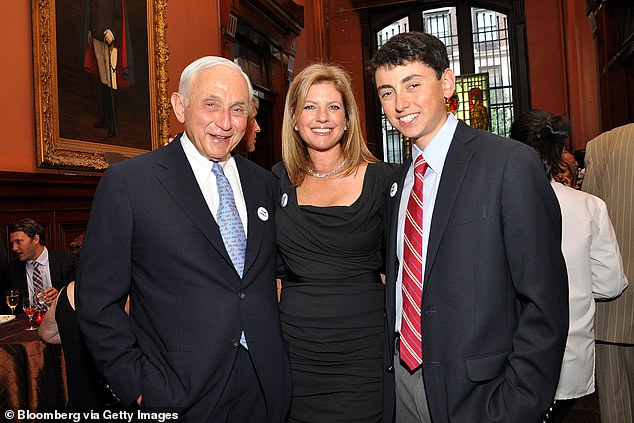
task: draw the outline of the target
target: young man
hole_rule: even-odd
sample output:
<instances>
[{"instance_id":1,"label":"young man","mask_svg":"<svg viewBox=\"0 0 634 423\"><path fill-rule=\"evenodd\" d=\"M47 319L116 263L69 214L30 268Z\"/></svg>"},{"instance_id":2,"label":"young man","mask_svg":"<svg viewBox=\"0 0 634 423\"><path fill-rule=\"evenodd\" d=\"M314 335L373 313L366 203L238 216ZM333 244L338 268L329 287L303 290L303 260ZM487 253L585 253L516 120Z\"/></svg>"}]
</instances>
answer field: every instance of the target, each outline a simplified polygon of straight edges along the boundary
<instances>
[{"instance_id":1,"label":"young man","mask_svg":"<svg viewBox=\"0 0 634 423\"><path fill-rule=\"evenodd\" d=\"M7 289L18 289L22 297L33 298L36 293L43 292L46 304L50 306L57 297L59 289L74 279L74 272L72 267L69 253L65 251L59 251L49 250L45 245L45 238L44 227L34 219L26 218L12 223L8 229L11 250L16 259L7 268L6 277Z\"/></svg>"},{"instance_id":2,"label":"young man","mask_svg":"<svg viewBox=\"0 0 634 423\"><path fill-rule=\"evenodd\" d=\"M81 327L96 364L125 405L136 403L146 410L174 410L184 422L282 423L290 405L290 368L283 344L275 288L276 242L274 213L279 189L273 175L241 156L230 154L245 132L252 89L247 76L231 60L210 56L194 61L182 73L178 92L172 95L173 112L186 129L167 146L110 167L103 176L96 193L78 268L76 294ZM130 298L130 316L123 310L128 294Z\"/></svg>"},{"instance_id":3,"label":"young man","mask_svg":"<svg viewBox=\"0 0 634 423\"><path fill-rule=\"evenodd\" d=\"M536 422L552 402L557 384L568 328L568 297L566 269L561 251L561 222L559 206L535 151L522 144L471 128L446 112L445 99L453 96L455 80L443 42L430 35L412 32L393 36L376 54L370 65L383 109L391 124L413 143L411 158L397 171L386 206L387 254L386 303L388 319L388 349L386 360L386 422L451 422Z\"/></svg>"}]
</instances>

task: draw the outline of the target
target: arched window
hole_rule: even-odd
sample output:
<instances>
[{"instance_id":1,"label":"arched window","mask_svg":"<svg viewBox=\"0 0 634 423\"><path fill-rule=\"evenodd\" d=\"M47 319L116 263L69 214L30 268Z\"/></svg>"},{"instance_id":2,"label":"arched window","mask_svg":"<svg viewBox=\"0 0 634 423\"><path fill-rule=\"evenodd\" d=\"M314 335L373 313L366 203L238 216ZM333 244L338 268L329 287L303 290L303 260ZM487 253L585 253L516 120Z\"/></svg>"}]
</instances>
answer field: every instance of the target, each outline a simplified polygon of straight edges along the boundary
<instances>
[{"instance_id":1,"label":"arched window","mask_svg":"<svg viewBox=\"0 0 634 423\"><path fill-rule=\"evenodd\" d=\"M446 44L450 66L457 76L456 95L453 102L448 101L448 109L467 124L502 135L507 136L514 116L529 107L528 88L528 77L526 66L523 2L499 1L480 2L465 0L449 2L421 1L384 7L367 8L360 12L362 23L373 36L363 50L368 52L368 61L377 49L395 34L410 31L422 31L436 36ZM409 143L389 123L382 112L371 81L366 81L366 109L368 113L368 138L374 138L376 153L388 162L399 163L409 155Z\"/></svg>"}]
</instances>

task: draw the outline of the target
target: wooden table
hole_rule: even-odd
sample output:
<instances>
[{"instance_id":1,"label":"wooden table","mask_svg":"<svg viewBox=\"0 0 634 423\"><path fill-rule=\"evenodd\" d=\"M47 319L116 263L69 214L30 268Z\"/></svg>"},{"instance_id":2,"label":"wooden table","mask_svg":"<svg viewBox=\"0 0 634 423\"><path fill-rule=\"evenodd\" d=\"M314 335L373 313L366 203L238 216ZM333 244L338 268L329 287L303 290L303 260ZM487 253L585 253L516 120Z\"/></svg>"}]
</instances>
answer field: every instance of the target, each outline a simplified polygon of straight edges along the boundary
<instances>
[{"instance_id":1,"label":"wooden table","mask_svg":"<svg viewBox=\"0 0 634 423\"><path fill-rule=\"evenodd\" d=\"M0 415L4 416L6 410L28 410L33 411L64 410L67 402L67 386L65 374L65 366L60 345L47 344L39 338L37 331L25 331L28 324L26 316L22 314L12 321L0 325Z\"/></svg>"}]
</instances>

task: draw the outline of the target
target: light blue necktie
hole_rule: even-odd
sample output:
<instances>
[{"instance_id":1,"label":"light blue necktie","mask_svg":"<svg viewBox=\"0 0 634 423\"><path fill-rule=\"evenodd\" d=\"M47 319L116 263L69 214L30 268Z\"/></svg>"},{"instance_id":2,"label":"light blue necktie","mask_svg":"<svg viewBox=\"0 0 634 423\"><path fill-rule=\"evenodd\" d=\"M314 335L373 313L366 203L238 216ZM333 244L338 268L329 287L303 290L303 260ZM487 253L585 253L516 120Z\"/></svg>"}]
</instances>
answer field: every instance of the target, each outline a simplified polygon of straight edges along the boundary
<instances>
[{"instance_id":1,"label":"light blue necktie","mask_svg":"<svg viewBox=\"0 0 634 423\"><path fill-rule=\"evenodd\" d=\"M242 222L236 206L232 189L228 180L224 174L222 167L218 162L213 162L212 171L216 177L217 186L219 197L219 205L216 218L227 251L239 275L242 277L243 273L245 258L247 241Z\"/></svg>"}]
</instances>

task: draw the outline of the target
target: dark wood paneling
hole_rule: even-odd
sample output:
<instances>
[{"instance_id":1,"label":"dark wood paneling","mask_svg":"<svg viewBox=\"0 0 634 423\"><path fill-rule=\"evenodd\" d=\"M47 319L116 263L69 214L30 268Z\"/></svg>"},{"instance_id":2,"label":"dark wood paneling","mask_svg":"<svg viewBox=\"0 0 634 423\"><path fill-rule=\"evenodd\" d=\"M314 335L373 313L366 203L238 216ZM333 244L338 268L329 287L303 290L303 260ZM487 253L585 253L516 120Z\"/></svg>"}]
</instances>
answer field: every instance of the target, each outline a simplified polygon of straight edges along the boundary
<instances>
[{"instance_id":1,"label":"dark wood paneling","mask_svg":"<svg viewBox=\"0 0 634 423\"><path fill-rule=\"evenodd\" d=\"M64 175L56 174L32 173L0 172L0 235L9 250L7 226L16 220L27 217L32 218L44 225L45 229L46 245L51 249L68 249L72 240L82 233L86 227L93 197L100 177L96 176ZM11 259L11 254L8 250L8 254Z\"/></svg>"},{"instance_id":2,"label":"dark wood paneling","mask_svg":"<svg viewBox=\"0 0 634 423\"><path fill-rule=\"evenodd\" d=\"M619 126L634 121L634 80L631 75L634 67L634 4L629 0L609 0L597 1L587 0L587 6L588 16L592 26L597 49L599 82L601 101L601 131L607 131Z\"/></svg>"}]
</instances>

